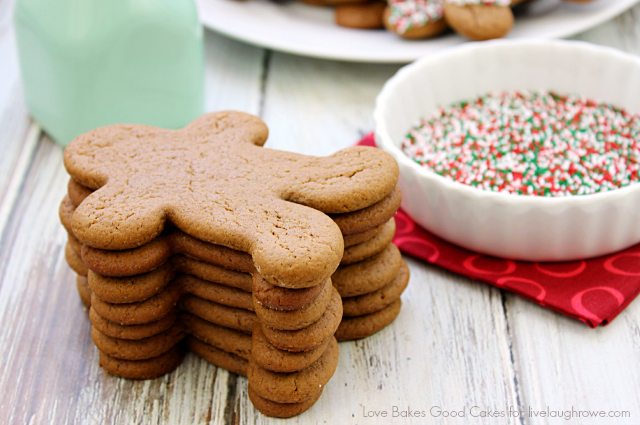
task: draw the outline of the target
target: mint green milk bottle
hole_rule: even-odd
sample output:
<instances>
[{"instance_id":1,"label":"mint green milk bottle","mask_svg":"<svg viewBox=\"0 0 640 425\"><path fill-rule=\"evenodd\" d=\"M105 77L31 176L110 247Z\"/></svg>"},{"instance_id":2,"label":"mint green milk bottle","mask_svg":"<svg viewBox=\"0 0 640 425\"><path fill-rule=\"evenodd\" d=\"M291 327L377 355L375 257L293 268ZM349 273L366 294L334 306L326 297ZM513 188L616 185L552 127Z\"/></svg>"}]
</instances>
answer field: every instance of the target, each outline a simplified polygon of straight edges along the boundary
<instances>
[{"instance_id":1,"label":"mint green milk bottle","mask_svg":"<svg viewBox=\"0 0 640 425\"><path fill-rule=\"evenodd\" d=\"M204 82L202 32L193 0L17 0L15 11L15 25L21 71L27 104L33 116L47 133L59 144L65 145L79 134L99 126L116 123L139 123L171 128L182 127L203 112L203 86Z\"/></svg>"}]
</instances>

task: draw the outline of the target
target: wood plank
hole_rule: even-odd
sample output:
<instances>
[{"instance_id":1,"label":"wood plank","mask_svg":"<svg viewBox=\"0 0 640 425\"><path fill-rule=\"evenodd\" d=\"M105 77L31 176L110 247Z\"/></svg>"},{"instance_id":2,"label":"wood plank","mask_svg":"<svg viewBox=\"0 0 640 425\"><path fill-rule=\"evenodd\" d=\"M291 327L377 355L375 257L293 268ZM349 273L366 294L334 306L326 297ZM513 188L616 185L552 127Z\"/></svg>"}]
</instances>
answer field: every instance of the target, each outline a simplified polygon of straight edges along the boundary
<instances>
[{"instance_id":1,"label":"wood plank","mask_svg":"<svg viewBox=\"0 0 640 425\"><path fill-rule=\"evenodd\" d=\"M355 143L359 137L373 129L372 113L375 99L384 82L397 71L398 66L387 65L354 64L305 58L273 52L266 87L266 100L263 111L263 117L270 127L269 146L311 154L327 154Z\"/></svg>"},{"instance_id":2,"label":"wood plank","mask_svg":"<svg viewBox=\"0 0 640 425\"><path fill-rule=\"evenodd\" d=\"M575 423L586 424L614 423L619 424L637 424L640 413L640 370L637 363L640 358L640 305L637 301L609 326L594 330L572 320L555 314L516 297L509 297L507 309L514 349L514 356L523 406L535 409L550 409L603 410L625 410L630 412L631 417L621 418L574 419ZM557 418L533 418L526 423L537 424L559 424L568 422Z\"/></svg>"},{"instance_id":3,"label":"wood plank","mask_svg":"<svg viewBox=\"0 0 640 425\"><path fill-rule=\"evenodd\" d=\"M574 39L585 41L612 47L638 55L640 51L640 4L639 4L609 22L574 37Z\"/></svg>"},{"instance_id":4,"label":"wood plank","mask_svg":"<svg viewBox=\"0 0 640 425\"><path fill-rule=\"evenodd\" d=\"M632 417L620 418L572 419L577 424L637 424L640 416L640 370L638 366L640 357L640 303L638 299L610 325L594 330L574 321L542 309L515 296L508 295L506 306L514 352L514 357L523 405L538 409L545 409L548 405L551 409L602 410L627 410ZM575 38L618 48L636 54L640 54L640 5L612 21ZM537 424L563 424L568 422L559 418L528 418L526 423Z\"/></svg>"},{"instance_id":5,"label":"wood plank","mask_svg":"<svg viewBox=\"0 0 640 425\"><path fill-rule=\"evenodd\" d=\"M41 135L40 127L35 123L31 122L25 136L24 131L25 124L29 123L25 110L15 112L18 118L16 121L10 118L0 124L0 132L6 129L9 135L7 144L13 144L7 147L7 156L2 156L0 167L0 234L1 236L15 204L20 193L23 182L33 159L37 143Z\"/></svg>"},{"instance_id":6,"label":"wood plank","mask_svg":"<svg viewBox=\"0 0 640 425\"><path fill-rule=\"evenodd\" d=\"M265 52L261 49L229 39L210 31L205 31L205 57L206 61L205 76L206 92L205 111L232 110L239 110L255 114L259 113L262 94L262 80Z\"/></svg>"},{"instance_id":7,"label":"wood plank","mask_svg":"<svg viewBox=\"0 0 640 425\"><path fill-rule=\"evenodd\" d=\"M432 405L448 409L464 409L475 405L491 407L518 404L506 323L500 292L414 261L410 261L412 277L409 288L403 297L403 310L394 325L377 335L362 341L341 344L341 357L338 371L317 404L291 423L309 423L324 421L328 423L403 423L405 418L365 418L363 411L382 409L393 415L393 406L423 410L428 416ZM385 80L395 72L397 67L356 64L311 60L278 53L273 53L267 81L264 117L272 129L269 146L317 154L325 154L354 143L358 137L372 128L371 116L375 98ZM247 422L270 423L266 418L251 416L252 409L243 397L240 416ZM480 419L468 418L463 423L487 423ZM512 419L499 423L519 423Z\"/></svg>"},{"instance_id":8,"label":"wood plank","mask_svg":"<svg viewBox=\"0 0 640 425\"><path fill-rule=\"evenodd\" d=\"M28 165L27 179L20 185L20 195L10 215L0 250L0 321L11 325L0 327L0 356L3 366L0 371L0 410L7 423L164 423L179 424L206 423L229 423L235 413L232 407L238 403L237 377L211 366L191 354L175 373L153 381L135 382L106 376L98 367L97 352L90 340L88 320L75 291L75 279L63 260L66 236L57 218L57 208L66 188L67 177L62 164L62 149L45 138L35 137L36 151ZM207 34L208 90L207 106L212 109L232 107L258 111L263 52L259 49L246 47L212 34ZM230 80L236 72L241 72L243 85Z\"/></svg>"},{"instance_id":9,"label":"wood plank","mask_svg":"<svg viewBox=\"0 0 640 425\"><path fill-rule=\"evenodd\" d=\"M23 96L20 80L14 34L12 26L13 6L13 1L2 1L0 5L0 65L0 119L0 150L2 154L0 158L0 236L4 228L33 155L40 132L39 128L30 121Z\"/></svg>"}]
</instances>

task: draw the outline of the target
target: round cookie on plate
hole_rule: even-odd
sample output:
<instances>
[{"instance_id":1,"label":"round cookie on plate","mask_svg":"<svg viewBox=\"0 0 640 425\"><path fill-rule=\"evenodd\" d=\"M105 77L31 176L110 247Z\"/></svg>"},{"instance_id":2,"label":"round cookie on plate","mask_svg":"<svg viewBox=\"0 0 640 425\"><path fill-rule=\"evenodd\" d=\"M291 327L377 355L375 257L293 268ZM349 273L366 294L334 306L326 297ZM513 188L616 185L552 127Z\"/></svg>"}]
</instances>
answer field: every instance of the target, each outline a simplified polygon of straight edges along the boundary
<instances>
[{"instance_id":1,"label":"round cookie on plate","mask_svg":"<svg viewBox=\"0 0 640 425\"><path fill-rule=\"evenodd\" d=\"M333 7L346 4L360 4L367 3L369 0L300 0L301 2L312 6L329 7Z\"/></svg>"},{"instance_id":2,"label":"round cookie on plate","mask_svg":"<svg viewBox=\"0 0 640 425\"><path fill-rule=\"evenodd\" d=\"M358 4L346 4L337 6L335 12L335 20L337 25L349 28L360 29L379 29L384 28L384 22L383 17L386 6L386 2L377 0L373 2Z\"/></svg>"},{"instance_id":3,"label":"round cookie on plate","mask_svg":"<svg viewBox=\"0 0 640 425\"><path fill-rule=\"evenodd\" d=\"M514 17L511 8L512 0L444 0L444 16L448 24L458 33L472 40L485 40L499 38L506 36L510 31L514 22Z\"/></svg>"},{"instance_id":4,"label":"round cookie on plate","mask_svg":"<svg viewBox=\"0 0 640 425\"><path fill-rule=\"evenodd\" d=\"M388 0L388 6L385 11L384 18L385 27L390 31L406 39L421 39L433 37L445 31L448 26L444 18L443 4L443 0Z\"/></svg>"}]
</instances>

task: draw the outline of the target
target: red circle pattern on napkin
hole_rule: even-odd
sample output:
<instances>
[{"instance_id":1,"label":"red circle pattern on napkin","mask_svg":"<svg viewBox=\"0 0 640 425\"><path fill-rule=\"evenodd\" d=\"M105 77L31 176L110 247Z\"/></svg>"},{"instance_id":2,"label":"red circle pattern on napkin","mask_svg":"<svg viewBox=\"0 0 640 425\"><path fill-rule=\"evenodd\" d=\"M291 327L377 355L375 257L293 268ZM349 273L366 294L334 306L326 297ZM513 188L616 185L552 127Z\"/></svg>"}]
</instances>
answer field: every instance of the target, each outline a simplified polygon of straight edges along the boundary
<instances>
[{"instance_id":1,"label":"red circle pattern on napkin","mask_svg":"<svg viewBox=\"0 0 640 425\"><path fill-rule=\"evenodd\" d=\"M397 228L394 242L402 252L453 272L517 294L547 308L577 319L592 327L609 324L640 292L640 244L610 255L585 260L566 262L524 262L491 257L473 252L445 241L418 226L404 211L400 210L396 215ZM357 144L375 146L372 134L368 135Z\"/></svg>"}]
</instances>

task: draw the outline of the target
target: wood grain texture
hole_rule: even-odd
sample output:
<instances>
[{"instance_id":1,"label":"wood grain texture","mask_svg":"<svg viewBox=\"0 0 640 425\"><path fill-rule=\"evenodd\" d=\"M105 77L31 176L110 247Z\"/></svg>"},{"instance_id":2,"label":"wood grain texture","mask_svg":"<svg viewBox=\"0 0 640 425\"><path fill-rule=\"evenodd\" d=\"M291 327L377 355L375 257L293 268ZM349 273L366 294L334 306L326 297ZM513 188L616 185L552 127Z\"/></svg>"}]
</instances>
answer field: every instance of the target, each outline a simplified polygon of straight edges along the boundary
<instances>
[{"instance_id":1,"label":"wood grain texture","mask_svg":"<svg viewBox=\"0 0 640 425\"><path fill-rule=\"evenodd\" d=\"M90 341L88 320L75 292L74 280L63 259L65 235L55 214L67 180L63 167L61 149L45 138L28 117L20 88L8 0L0 0L0 227L0 343L0 424L130 424L273 424L396 424L558 424L563 423L636 424L640 417L640 305L637 301L609 327L593 330L500 291L409 259L412 281L403 297L404 307L396 322L378 335L362 341L341 344L340 366L318 403L301 416L287 421L272 420L257 413L248 400L246 382L191 355L173 374L152 381L134 382L106 376L97 366L97 352ZM239 109L261 114L272 130L268 146L323 155L349 145L372 127L373 102L383 83L398 67L322 61L269 52L206 33L206 110ZM540 408L618 409L631 411L631 419L579 421L527 418L364 418L365 412L382 409L391 413L394 406L428 411L433 405L452 410L475 407L503 409L507 406ZM640 53L640 5L613 21L576 38Z\"/></svg>"},{"instance_id":2,"label":"wood grain texture","mask_svg":"<svg viewBox=\"0 0 640 425\"><path fill-rule=\"evenodd\" d=\"M398 66L384 65L354 64L305 58L274 52L271 56L269 69L266 81L263 117L271 128L268 146L311 154L324 155L353 144L361 136L373 128L372 112L375 99L385 81L397 71Z\"/></svg>"},{"instance_id":3,"label":"wood grain texture","mask_svg":"<svg viewBox=\"0 0 640 425\"><path fill-rule=\"evenodd\" d=\"M205 76L206 102L205 107L206 111L233 110L239 110L256 114L260 112L262 93L262 79L265 72L264 65L265 51L261 49L232 40L210 31L205 31L205 53L206 61Z\"/></svg>"},{"instance_id":4,"label":"wood grain texture","mask_svg":"<svg viewBox=\"0 0 640 425\"><path fill-rule=\"evenodd\" d=\"M22 93L19 77L19 70L11 17L13 12L12 1L0 1L0 153L0 200L0 236L19 193L20 184L23 180L35 148L36 142L40 134L38 127L30 122Z\"/></svg>"},{"instance_id":5,"label":"wood grain texture","mask_svg":"<svg viewBox=\"0 0 640 425\"><path fill-rule=\"evenodd\" d=\"M548 407L552 409L599 410L627 410L631 416L627 418L593 418L573 421L582 424L637 424L640 416L640 370L637 365L640 358L640 336L638 325L640 321L640 304L636 302L609 326L593 330L572 320L547 311L516 297L509 297L507 309L514 349L514 359L524 408L544 409ZM559 424L567 422L559 418L536 418L527 423L534 424Z\"/></svg>"}]
</instances>

